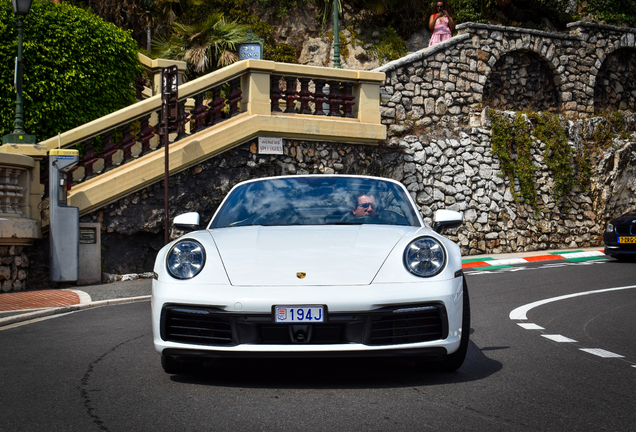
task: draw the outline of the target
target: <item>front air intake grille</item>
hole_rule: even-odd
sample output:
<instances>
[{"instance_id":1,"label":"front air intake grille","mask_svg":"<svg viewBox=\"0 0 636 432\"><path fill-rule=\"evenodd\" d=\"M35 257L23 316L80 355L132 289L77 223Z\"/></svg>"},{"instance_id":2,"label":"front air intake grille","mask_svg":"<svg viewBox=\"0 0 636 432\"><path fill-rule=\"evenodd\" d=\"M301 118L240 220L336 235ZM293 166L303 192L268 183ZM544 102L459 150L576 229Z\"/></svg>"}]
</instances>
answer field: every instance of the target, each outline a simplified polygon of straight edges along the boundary
<instances>
[{"instance_id":1,"label":"front air intake grille","mask_svg":"<svg viewBox=\"0 0 636 432\"><path fill-rule=\"evenodd\" d=\"M439 306L430 306L426 307L402 309L395 310L389 315L382 316L373 320L368 344L373 345L387 345L411 343L423 342L442 339L445 339L445 317L442 310Z\"/></svg>"},{"instance_id":2,"label":"front air intake grille","mask_svg":"<svg viewBox=\"0 0 636 432\"><path fill-rule=\"evenodd\" d=\"M636 235L636 225L625 224L615 225L615 230L616 234L626 236L632 235Z\"/></svg>"},{"instance_id":3,"label":"front air intake grille","mask_svg":"<svg viewBox=\"0 0 636 432\"><path fill-rule=\"evenodd\" d=\"M167 341L206 345L216 345L225 346L233 344L231 326L230 322L224 319L212 311L198 308L178 308L164 308L162 316L162 338Z\"/></svg>"},{"instance_id":4,"label":"front air intake grille","mask_svg":"<svg viewBox=\"0 0 636 432\"><path fill-rule=\"evenodd\" d=\"M310 345L327 344L343 344L356 343L368 345L392 345L422 342L445 339L448 335L448 321L444 304L425 304L423 305L393 306L366 312L342 313L327 313L326 322L307 325L281 324L274 323L273 314L249 314L231 313L209 307L167 305L163 308L161 320L161 338L166 341L209 346L231 346L241 344L259 344L280 345L301 343ZM298 332L302 332L304 337L298 338Z\"/></svg>"}]
</instances>

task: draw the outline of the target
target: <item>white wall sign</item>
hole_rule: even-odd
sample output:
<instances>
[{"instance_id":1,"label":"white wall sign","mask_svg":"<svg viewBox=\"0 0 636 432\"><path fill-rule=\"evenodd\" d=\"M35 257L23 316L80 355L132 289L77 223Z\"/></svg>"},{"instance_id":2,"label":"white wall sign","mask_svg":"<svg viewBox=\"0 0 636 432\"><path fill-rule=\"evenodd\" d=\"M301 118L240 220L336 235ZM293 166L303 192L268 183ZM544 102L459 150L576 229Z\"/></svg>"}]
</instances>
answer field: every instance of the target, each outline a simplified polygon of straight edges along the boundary
<instances>
[{"instance_id":1,"label":"white wall sign","mask_svg":"<svg viewBox=\"0 0 636 432\"><path fill-rule=\"evenodd\" d=\"M259 137L259 154L283 154L283 138L265 137Z\"/></svg>"}]
</instances>

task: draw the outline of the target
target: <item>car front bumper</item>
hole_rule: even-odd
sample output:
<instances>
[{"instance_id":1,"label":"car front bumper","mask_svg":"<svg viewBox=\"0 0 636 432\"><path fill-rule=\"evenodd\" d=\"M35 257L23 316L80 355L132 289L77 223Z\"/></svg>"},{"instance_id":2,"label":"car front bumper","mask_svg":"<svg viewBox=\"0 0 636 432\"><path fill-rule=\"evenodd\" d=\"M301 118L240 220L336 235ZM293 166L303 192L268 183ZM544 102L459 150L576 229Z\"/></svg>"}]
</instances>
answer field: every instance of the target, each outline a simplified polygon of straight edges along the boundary
<instances>
[{"instance_id":1,"label":"car front bumper","mask_svg":"<svg viewBox=\"0 0 636 432\"><path fill-rule=\"evenodd\" d=\"M295 357L415 355L441 357L458 349L461 337L462 319L462 276L450 280L420 283L376 284L362 286L280 287L246 287L203 285L176 285L169 282L153 281L152 307L154 344L157 351L165 355L196 358L215 357ZM318 324L278 324L274 322L272 308L276 305L324 305L327 312L326 322ZM299 342L294 335L304 331L303 342Z\"/></svg>"}]
</instances>

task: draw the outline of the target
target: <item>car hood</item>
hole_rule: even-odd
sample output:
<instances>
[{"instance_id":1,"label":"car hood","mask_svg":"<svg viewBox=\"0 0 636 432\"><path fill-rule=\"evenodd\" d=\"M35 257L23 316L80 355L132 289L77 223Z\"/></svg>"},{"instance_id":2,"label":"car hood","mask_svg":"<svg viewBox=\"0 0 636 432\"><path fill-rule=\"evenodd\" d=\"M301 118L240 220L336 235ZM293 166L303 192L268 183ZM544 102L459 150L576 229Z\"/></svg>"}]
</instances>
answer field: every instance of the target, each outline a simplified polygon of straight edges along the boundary
<instances>
[{"instance_id":1,"label":"car hood","mask_svg":"<svg viewBox=\"0 0 636 432\"><path fill-rule=\"evenodd\" d=\"M338 226L233 227L209 231L216 244L225 269L232 285L253 286L330 285L359 285L370 284L396 243L407 233L417 231L418 227L408 227L373 225L360 225Z\"/></svg>"},{"instance_id":2,"label":"car hood","mask_svg":"<svg viewBox=\"0 0 636 432\"><path fill-rule=\"evenodd\" d=\"M626 213L612 220L612 223L617 224L629 224L633 223L632 221L636 220L636 210L633 210Z\"/></svg>"}]
</instances>

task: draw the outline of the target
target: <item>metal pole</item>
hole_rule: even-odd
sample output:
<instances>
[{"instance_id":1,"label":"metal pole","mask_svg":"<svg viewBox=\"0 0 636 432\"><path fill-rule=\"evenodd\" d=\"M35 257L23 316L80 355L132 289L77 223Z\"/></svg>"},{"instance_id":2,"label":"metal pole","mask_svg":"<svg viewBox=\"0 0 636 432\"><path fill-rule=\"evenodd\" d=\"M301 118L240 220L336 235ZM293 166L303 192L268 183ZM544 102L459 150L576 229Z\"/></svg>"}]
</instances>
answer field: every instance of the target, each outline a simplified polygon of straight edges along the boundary
<instances>
[{"instance_id":1,"label":"metal pole","mask_svg":"<svg viewBox=\"0 0 636 432\"><path fill-rule=\"evenodd\" d=\"M14 126L14 131L10 134L3 136L2 144L11 143L18 143L35 144L37 138L33 135L28 135L24 129L24 109L22 89L23 81L23 37L25 24L23 15L17 15L18 45L18 50L17 57L15 61L15 68L14 83L16 90L16 108Z\"/></svg>"},{"instance_id":2,"label":"metal pole","mask_svg":"<svg viewBox=\"0 0 636 432\"><path fill-rule=\"evenodd\" d=\"M339 0L334 0L334 6L333 4L334 14L334 68L341 68L340 59L340 52L339 29L339 25L338 21L339 15Z\"/></svg>"},{"instance_id":3,"label":"metal pole","mask_svg":"<svg viewBox=\"0 0 636 432\"><path fill-rule=\"evenodd\" d=\"M13 134L24 134L24 118L22 92L23 70L23 55L22 57L23 45L24 17L20 14L17 18L18 40L18 56L16 62L15 84L17 96L16 101L16 110Z\"/></svg>"},{"instance_id":4,"label":"metal pole","mask_svg":"<svg viewBox=\"0 0 636 432\"><path fill-rule=\"evenodd\" d=\"M168 148L169 144L169 107L167 103L163 103L164 141L164 157L165 161L164 180L164 216L165 222L164 231L164 244L169 244L169 195L168 191L169 175L169 152ZM169 92L167 85L165 92Z\"/></svg>"}]
</instances>

